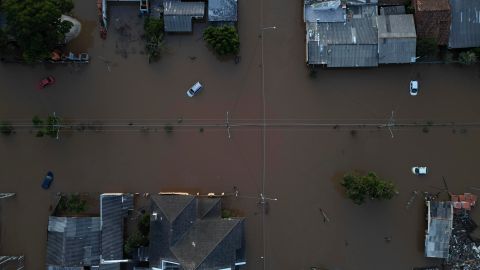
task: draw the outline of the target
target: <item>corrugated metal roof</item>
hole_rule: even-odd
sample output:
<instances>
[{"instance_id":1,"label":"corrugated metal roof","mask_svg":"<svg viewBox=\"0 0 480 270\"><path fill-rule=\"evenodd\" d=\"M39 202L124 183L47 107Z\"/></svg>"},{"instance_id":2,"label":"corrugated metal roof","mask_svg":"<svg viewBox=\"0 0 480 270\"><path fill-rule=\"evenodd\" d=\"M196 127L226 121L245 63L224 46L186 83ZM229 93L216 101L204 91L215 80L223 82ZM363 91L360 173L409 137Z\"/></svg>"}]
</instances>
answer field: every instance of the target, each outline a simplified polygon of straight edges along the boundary
<instances>
[{"instance_id":1,"label":"corrugated metal roof","mask_svg":"<svg viewBox=\"0 0 480 270\"><path fill-rule=\"evenodd\" d=\"M133 209L133 195L129 194L102 194L100 197L101 221L102 223L101 252L103 260L118 260L123 259L123 220L126 216L129 209Z\"/></svg>"},{"instance_id":2,"label":"corrugated metal roof","mask_svg":"<svg viewBox=\"0 0 480 270\"><path fill-rule=\"evenodd\" d=\"M195 18L199 19L203 18L205 9L205 2L192 2L170 1L163 1L164 9L164 27L166 32L192 32L192 19Z\"/></svg>"},{"instance_id":3,"label":"corrugated metal roof","mask_svg":"<svg viewBox=\"0 0 480 270\"><path fill-rule=\"evenodd\" d=\"M378 44L379 54L379 64L393 64L408 63L415 62L416 56L416 38L397 38L395 39L380 39Z\"/></svg>"},{"instance_id":4,"label":"corrugated metal roof","mask_svg":"<svg viewBox=\"0 0 480 270\"><path fill-rule=\"evenodd\" d=\"M100 217L56 217L50 216L49 220L47 240L47 265L68 266L83 266L98 265L100 257Z\"/></svg>"},{"instance_id":5,"label":"corrugated metal roof","mask_svg":"<svg viewBox=\"0 0 480 270\"><path fill-rule=\"evenodd\" d=\"M450 0L451 11L452 17L450 34L449 41L449 48L461 48L480 47L480 1L464 0Z\"/></svg>"},{"instance_id":6,"label":"corrugated metal roof","mask_svg":"<svg viewBox=\"0 0 480 270\"><path fill-rule=\"evenodd\" d=\"M211 21L232 22L237 21L237 0L208 0L208 20Z\"/></svg>"},{"instance_id":7,"label":"corrugated metal roof","mask_svg":"<svg viewBox=\"0 0 480 270\"><path fill-rule=\"evenodd\" d=\"M164 8L164 14L165 16L174 15L186 15L194 17L203 17L204 15L205 7L205 3L203 2L191 2L171 1L165 1L163 2Z\"/></svg>"},{"instance_id":8,"label":"corrugated metal roof","mask_svg":"<svg viewBox=\"0 0 480 270\"><path fill-rule=\"evenodd\" d=\"M416 53L416 35L413 15L409 14L407 15L395 15L379 16L377 17L378 29L379 63L383 64L396 63L410 63L415 61Z\"/></svg>"},{"instance_id":9,"label":"corrugated metal roof","mask_svg":"<svg viewBox=\"0 0 480 270\"><path fill-rule=\"evenodd\" d=\"M327 60L327 67L374 67L378 66L378 62L377 45L370 44L366 45L359 45L356 44L352 45L331 45L328 47Z\"/></svg>"},{"instance_id":10,"label":"corrugated metal roof","mask_svg":"<svg viewBox=\"0 0 480 270\"><path fill-rule=\"evenodd\" d=\"M376 22L375 17L367 17L365 18L353 19L345 23L307 23L307 47L308 63L313 64L327 64L328 67L343 67L378 66L378 57L377 46L378 42Z\"/></svg>"},{"instance_id":11,"label":"corrugated metal roof","mask_svg":"<svg viewBox=\"0 0 480 270\"><path fill-rule=\"evenodd\" d=\"M453 227L453 206L451 202L439 202L427 201L428 215L428 225L425 240L425 257L443 258L447 258L449 253L449 243Z\"/></svg>"},{"instance_id":12,"label":"corrugated metal roof","mask_svg":"<svg viewBox=\"0 0 480 270\"><path fill-rule=\"evenodd\" d=\"M326 9L319 9L315 7L315 4L305 4L304 9L304 14L305 18L304 18L306 22L346 22L346 10L340 4L334 8Z\"/></svg>"}]
</instances>

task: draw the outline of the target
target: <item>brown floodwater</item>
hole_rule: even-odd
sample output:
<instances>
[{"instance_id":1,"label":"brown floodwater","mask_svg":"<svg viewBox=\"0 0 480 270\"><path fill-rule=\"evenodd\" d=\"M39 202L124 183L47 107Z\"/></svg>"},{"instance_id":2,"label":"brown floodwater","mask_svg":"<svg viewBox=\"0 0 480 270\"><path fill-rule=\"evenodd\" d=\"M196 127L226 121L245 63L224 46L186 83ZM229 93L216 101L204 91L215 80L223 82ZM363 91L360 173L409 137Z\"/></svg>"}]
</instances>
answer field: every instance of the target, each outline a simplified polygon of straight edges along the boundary
<instances>
[{"instance_id":1,"label":"brown floodwater","mask_svg":"<svg viewBox=\"0 0 480 270\"><path fill-rule=\"evenodd\" d=\"M148 192L171 191L231 192L235 185L242 196L227 199L226 205L246 215L248 269L309 269L314 266L332 270L400 270L441 263L423 258L423 242L425 226L425 207L420 195L408 209L406 206L414 190L435 192L443 186L442 176L446 178L451 192L474 192L468 187L480 187L477 175L480 130L476 127L429 127L428 132L423 132L422 127L394 128L392 140L389 130L363 127L295 127L287 125L267 128L265 195L279 200L270 201L263 228L261 210L256 199L262 191L262 129L257 126L232 126L230 140L226 128L211 126L224 123L228 110L231 123L262 123L260 2L252 0L239 1L239 27L241 42L241 63L217 59L205 45L201 37L205 23L194 23L194 34L166 35L166 54L156 63L148 64L142 37L142 19L137 16L136 5L115 5L110 12L111 23L107 40L101 40L98 33L95 1L77 0L74 12L84 25L82 35L70 45L71 50L78 52L88 51L92 59L90 65L36 65L0 64L0 120L9 120L15 123L29 123L33 115L45 116L53 111L72 123L95 123L102 126L100 131L90 130L61 132L59 141L47 138L36 138L29 128L19 128L14 136L0 138L0 191L18 193L15 199L1 201L1 254L25 254L27 269L44 269L47 224L52 195L57 192ZM479 122L480 68L454 65L395 65L369 69L318 70L316 78L309 77L305 62L305 31L302 22L302 1L282 0L264 0L264 26L277 26L276 30L264 30L264 54L266 113L269 123L386 124L393 109L397 123L429 122ZM344 172L355 169L375 172L396 184L400 195L387 202L371 202L359 207L346 199L337 181ZM58 83L42 92L35 89L38 80L47 75L55 76ZM205 85L203 93L190 100L184 93L197 80ZM56 177L50 191L39 188L46 170L52 170ZM420 93L416 98L408 95L408 82L416 76L420 76ZM431 173L425 177L416 177L409 172L413 165L427 165ZM163 125L178 122L188 126L176 127L172 134L165 134ZM319 207L327 214L330 221L325 223ZM475 209L472 214L478 218L480 211Z\"/></svg>"}]
</instances>

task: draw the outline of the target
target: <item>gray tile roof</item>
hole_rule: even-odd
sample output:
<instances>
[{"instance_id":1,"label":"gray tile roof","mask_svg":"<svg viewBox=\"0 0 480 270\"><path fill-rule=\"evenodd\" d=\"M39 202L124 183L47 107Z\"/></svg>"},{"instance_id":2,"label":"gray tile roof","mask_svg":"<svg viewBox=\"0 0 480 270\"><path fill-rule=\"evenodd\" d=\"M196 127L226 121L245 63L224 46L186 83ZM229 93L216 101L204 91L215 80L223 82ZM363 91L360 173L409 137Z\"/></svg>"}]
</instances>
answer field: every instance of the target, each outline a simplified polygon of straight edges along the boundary
<instances>
[{"instance_id":1,"label":"gray tile roof","mask_svg":"<svg viewBox=\"0 0 480 270\"><path fill-rule=\"evenodd\" d=\"M149 257L151 266L160 266L162 260L166 260L179 263L183 269L217 269L233 267L236 262L245 260L244 239L244 224L243 219L221 219L219 212L221 208L220 199L200 198L190 196L172 195L152 195L152 216L150 228L150 236ZM167 213L177 218L166 218ZM175 235L177 239L174 242ZM179 206L171 206L176 204Z\"/></svg>"},{"instance_id":2,"label":"gray tile roof","mask_svg":"<svg viewBox=\"0 0 480 270\"><path fill-rule=\"evenodd\" d=\"M164 26L166 32L192 32L192 19L195 18L199 19L203 18L205 9L205 2L185 2L171 0L171 1L163 1L164 9Z\"/></svg>"},{"instance_id":3,"label":"gray tile roof","mask_svg":"<svg viewBox=\"0 0 480 270\"><path fill-rule=\"evenodd\" d=\"M376 22L375 17L367 17L365 18L353 19L345 23L307 23L307 42L308 57L307 62L311 64L327 64L328 67L349 67L372 66L378 66L377 46L378 42Z\"/></svg>"},{"instance_id":4,"label":"gray tile roof","mask_svg":"<svg viewBox=\"0 0 480 270\"><path fill-rule=\"evenodd\" d=\"M441 202L427 201L427 206L428 210L427 217L427 229L425 239L425 257L443 258L447 258L449 253L449 247L450 239L453 227L453 206L451 202Z\"/></svg>"},{"instance_id":5,"label":"gray tile roof","mask_svg":"<svg viewBox=\"0 0 480 270\"><path fill-rule=\"evenodd\" d=\"M237 0L208 0L208 21L227 22L237 22L237 9L238 7Z\"/></svg>"},{"instance_id":6,"label":"gray tile roof","mask_svg":"<svg viewBox=\"0 0 480 270\"><path fill-rule=\"evenodd\" d=\"M448 47L452 48L459 48L480 47L480 1L476 0L450 0L451 11L452 17Z\"/></svg>"},{"instance_id":7,"label":"gray tile roof","mask_svg":"<svg viewBox=\"0 0 480 270\"><path fill-rule=\"evenodd\" d=\"M101 244L101 252L103 260L118 260L123 259L123 242L124 226L123 228L124 219L128 213L128 210L133 209L133 195L129 194L100 194L101 226L102 231Z\"/></svg>"},{"instance_id":8,"label":"gray tile roof","mask_svg":"<svg viewBox=\"0 0 480 270\"><path fill-rule=\"evenodd\" d=\"M341 5L334 7L336 8L323 9L319 9L315 8L315 5L310 4L306 4L304 8L304 21L309 22L346 22L346 9L342 8Z\"/></svg>"},{"instance_id":9,"label":"gray tile roof","mask_svg":"<svg viewBox=\"0 0 480 270\"><path fill-rule=\"evenodd\" d=\"M49 217L47 247L47 257L46 261L47 265L60 266L85 266L98 265L100 258L100 217L54 217Z\"/></svg>"},{"instance_id":10,"label":"gray tile roof","mask_svg":"<svg viewBox=\"0 0 480 270\"><path fill-rule=\"evenodd\" d=\"M395 15L379 16L377 17L378 31L378 41L379 63L383 64L396 63L409 63L415 61L416 53L416 34L413 16L414 15L409 14L405 15Z\"/></svg>"}]
</instances>

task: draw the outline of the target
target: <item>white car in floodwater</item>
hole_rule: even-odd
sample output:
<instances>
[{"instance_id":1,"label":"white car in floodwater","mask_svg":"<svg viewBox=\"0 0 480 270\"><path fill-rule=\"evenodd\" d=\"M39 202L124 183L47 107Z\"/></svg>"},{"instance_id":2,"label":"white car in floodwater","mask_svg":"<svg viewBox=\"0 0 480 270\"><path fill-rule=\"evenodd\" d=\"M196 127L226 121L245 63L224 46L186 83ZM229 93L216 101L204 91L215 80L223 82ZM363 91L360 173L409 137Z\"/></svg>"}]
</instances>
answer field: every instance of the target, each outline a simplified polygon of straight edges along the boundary
<instances>
[{"instance_id":1,"label":"white car in floodwater","mask_svg":"<svg viewBox=\"0 0 480 270\"><path fill-rule=\"evenodd\" d=\"M419 85L417 80L414 80L410 81L410 95L415 96L418 94L419 86Z\"/></svg>"},{"instance_id":2,"label":"white car in floodwater","mask_svg":"<svg viewBox=\"0 0 480 270\"><path fill-rule=\"evenodd\" d=\"M427 167L418 166L416 167L412 167L412 173L416 175L426 175L428 171Z\"/></svg>"},{"instance_id":3,"label":"white car in floodwater","mask_svg":"<svg viewBox=\"0 0 480 270\"><path fill-rule=\"evenodd\" d=\"M200 82L196 82L187 92L187 96L192 97L199 93L200 92L202 88L202 86Z\"/></svg>"}]
</instances>

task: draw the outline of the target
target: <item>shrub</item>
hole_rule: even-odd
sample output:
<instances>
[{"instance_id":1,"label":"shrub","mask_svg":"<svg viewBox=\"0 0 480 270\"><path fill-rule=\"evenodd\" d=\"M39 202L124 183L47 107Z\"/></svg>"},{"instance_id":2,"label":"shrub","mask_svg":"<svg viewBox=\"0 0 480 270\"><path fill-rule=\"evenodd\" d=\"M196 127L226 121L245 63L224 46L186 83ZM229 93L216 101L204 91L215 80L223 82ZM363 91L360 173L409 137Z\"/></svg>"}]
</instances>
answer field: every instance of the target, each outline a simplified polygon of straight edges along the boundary
<instances>
[{"instance_id":1,"label":"shrub","mask_svg":"<svg viewBox=\"0 0 480 270\"><path fill-rule=\"evenodd\" d=\"M477 62L477 56L473 50L469 51L463 52L459 54L459 62L462 64L467 65L471 65Z\"/></svg>"},{"instance_id":2,"label":"shrub","mask_svg":"<svg viewBox=\"0 0 480 270\"><path fill-rule=\"evenodd\" d=\"M63 196L60 200L58 207L63 212L77 214L81 213L86 211L86 200L82 199L81 199L80 195L75 194L73 195L67 196Z\"/></svg>"},{"instance_id":3,"label":"shrub","mask_svg":"<svg viewBox=\"0 0 480 270\"><path fill-rule=\"evenodd\" d=\"M164 50L164 44L163 40L164 36L164 24L163 17L159 19L147 17L145 20L144 26L146 42L146 49L149 59L149 63L153 60L158 60L161 56L161 55Z\"/></svg>"},{"instance_id":4,"label":"shrub","mask_svg":"<svg viewBox=\"0 0 480 270\"><path fill-rule=\"evenodd\" d=\"M203 38L207 43L217 54L221 56L226 55L234 55L238 54L240 44L239 40L239 36L235 27L226 25L221 27L210 26L206 28L203 34Z\"/></svg>"},{"instance_id":5,"label":"shrub","mask_svg":"<svg viewBox=\"0 0 480 270\"><path fill-rule=\"evenodd\" d=\"M124 245L124 253L129 254L131 254L135 248L137 248L141 246L147 246L148 244L148 237L144 237L142 234L137 231L133 232L135 233L130 234L130 235L127 239Z\"/></svg>"}]
</instances>

